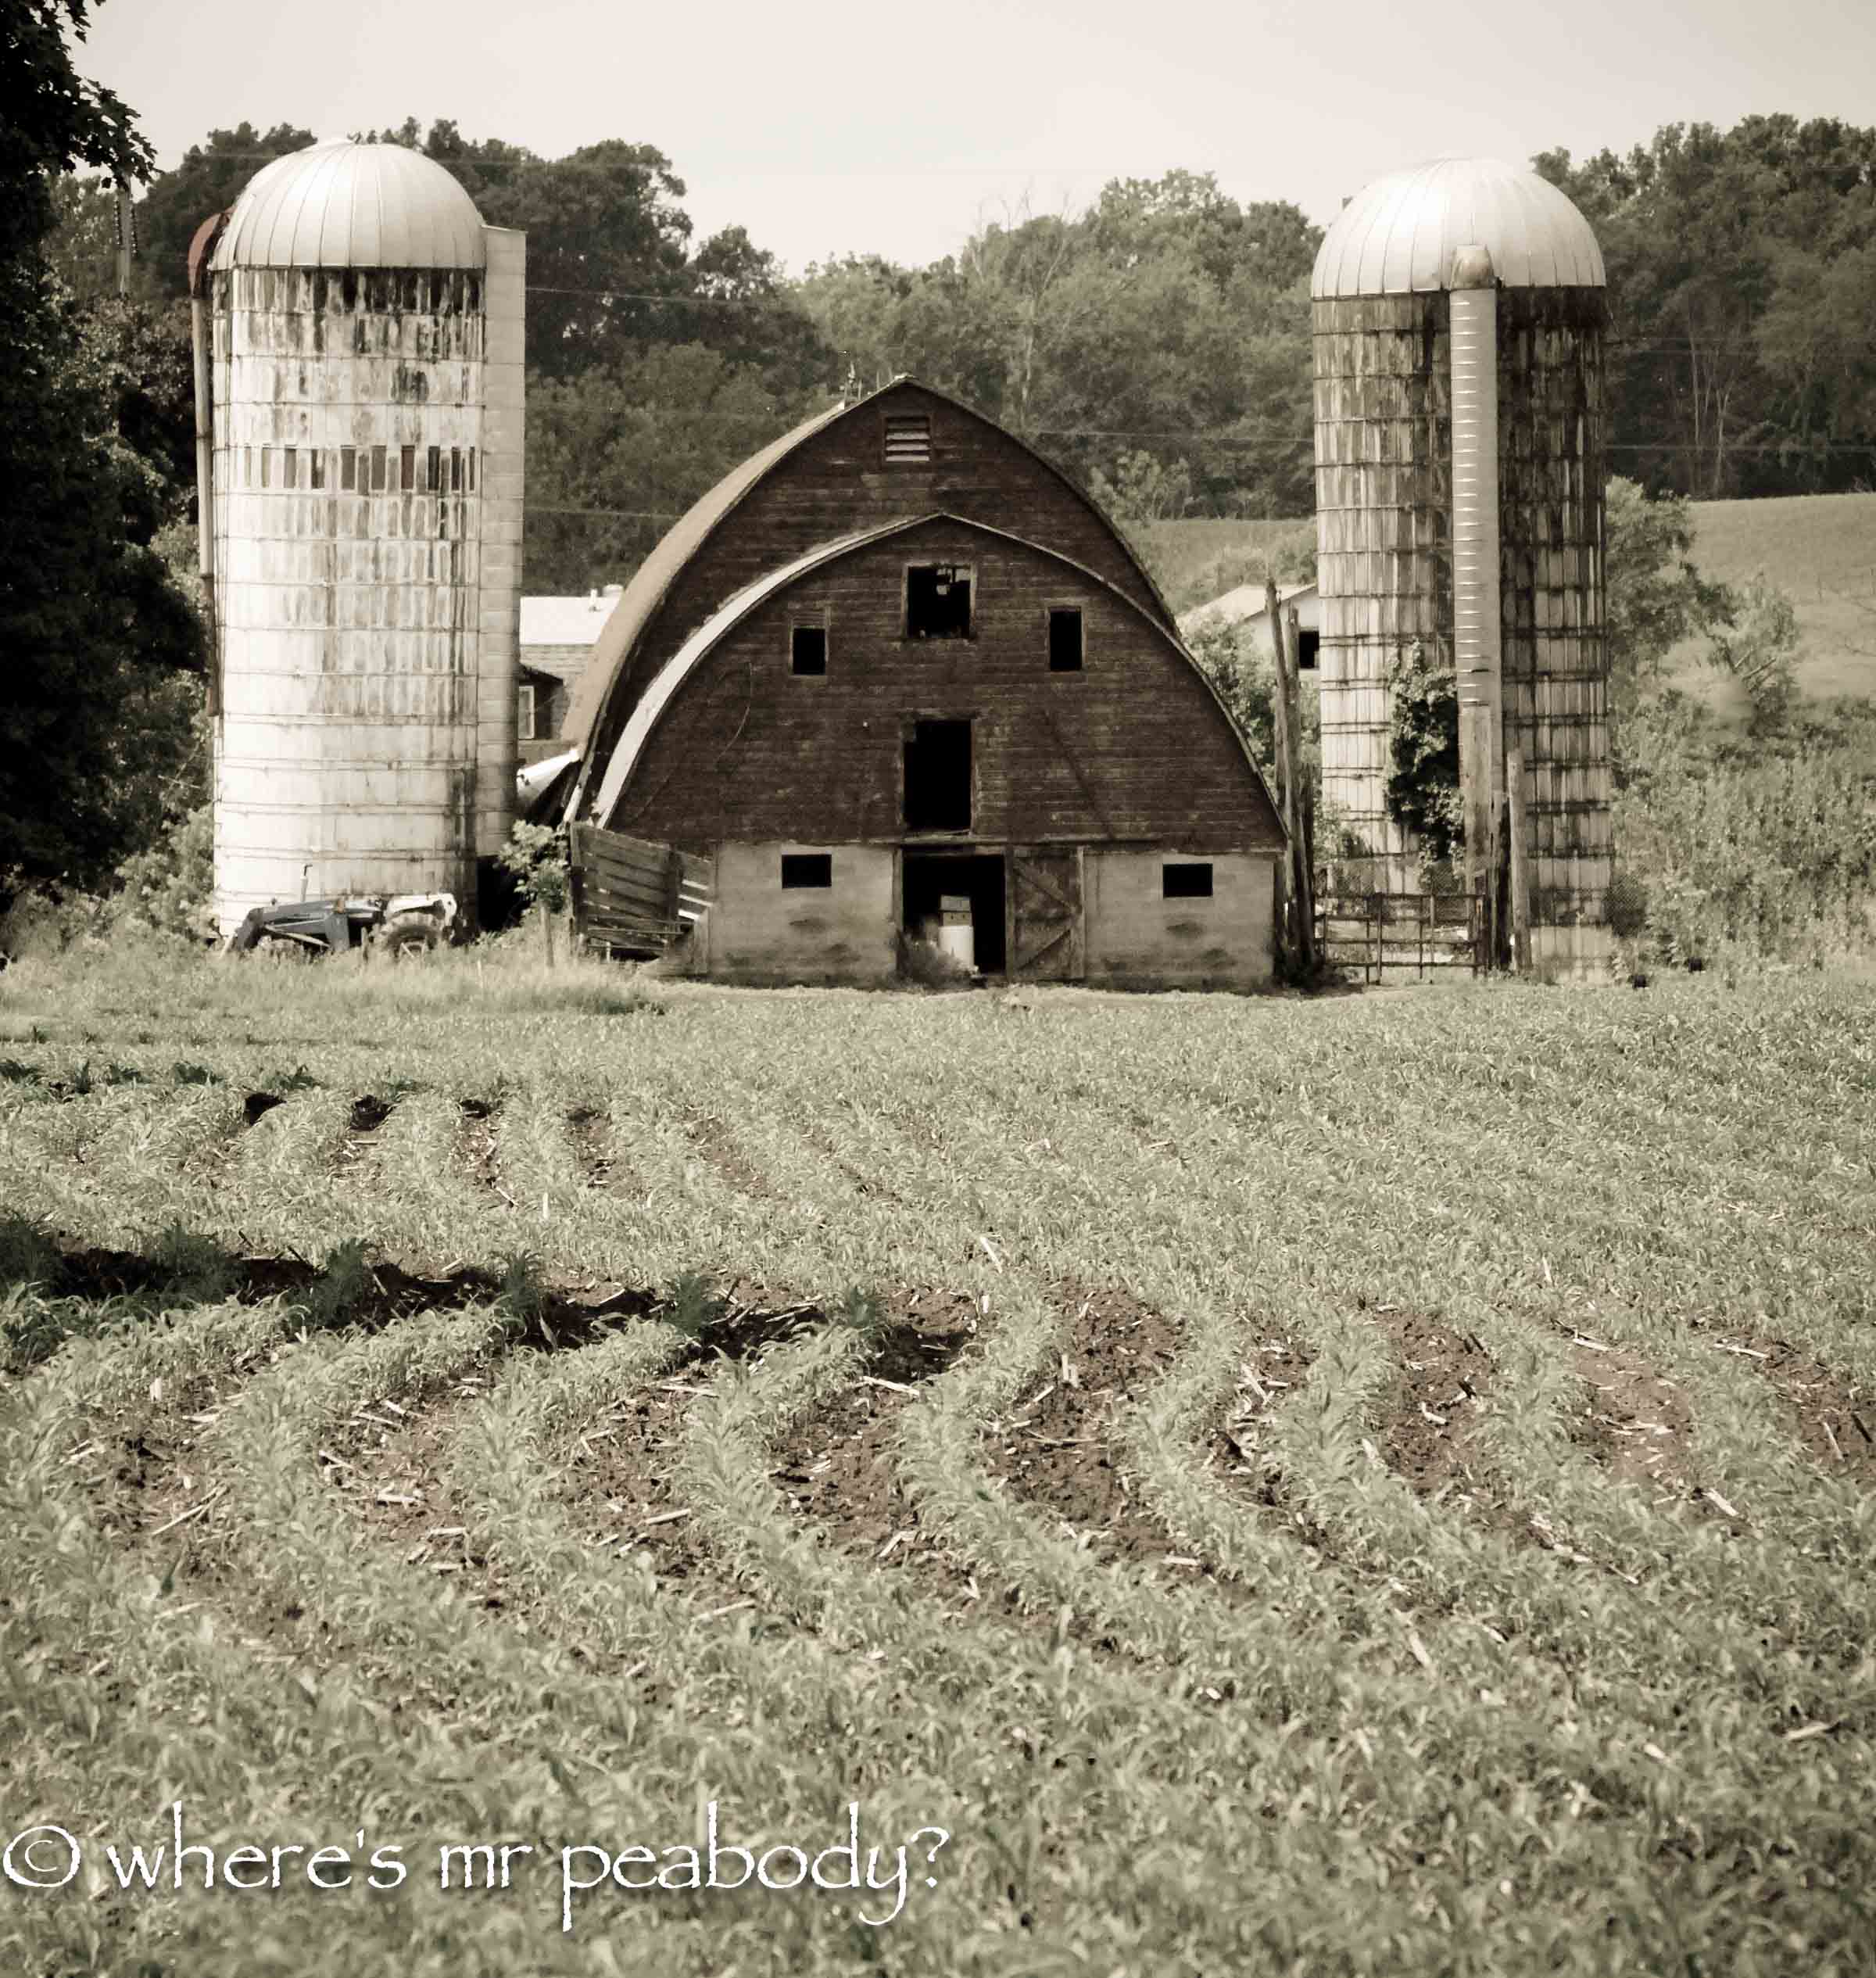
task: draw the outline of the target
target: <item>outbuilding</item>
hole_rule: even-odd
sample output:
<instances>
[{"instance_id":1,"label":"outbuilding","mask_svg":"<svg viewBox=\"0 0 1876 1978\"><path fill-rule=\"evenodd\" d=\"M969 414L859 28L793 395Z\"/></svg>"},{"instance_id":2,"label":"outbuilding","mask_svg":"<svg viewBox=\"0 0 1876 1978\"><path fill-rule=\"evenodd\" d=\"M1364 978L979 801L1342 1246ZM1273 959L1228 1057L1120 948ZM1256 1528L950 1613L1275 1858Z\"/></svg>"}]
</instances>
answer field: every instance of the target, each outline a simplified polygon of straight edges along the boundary
<instances>
[{"instance_id":1,"label":"outbuilding","mask_svg":"<svg viewBox=\"0 0 1876 1978\"><path fill-rule=\"evenodd\" d=\"M920 939L948 922L983 975L1143 987L1255 987L1271 975L1282 823L1242 733L1183 643L1164 600L1119 531L1080 489L1015 435L944 395L903 379L814 417L732 473L676 524L618 600L578 684L567 735L582 754L566 815L714 860L714 903L696 939L693 966L721 980L880 983L893 980Z\"/></svg>"}]
</instances>

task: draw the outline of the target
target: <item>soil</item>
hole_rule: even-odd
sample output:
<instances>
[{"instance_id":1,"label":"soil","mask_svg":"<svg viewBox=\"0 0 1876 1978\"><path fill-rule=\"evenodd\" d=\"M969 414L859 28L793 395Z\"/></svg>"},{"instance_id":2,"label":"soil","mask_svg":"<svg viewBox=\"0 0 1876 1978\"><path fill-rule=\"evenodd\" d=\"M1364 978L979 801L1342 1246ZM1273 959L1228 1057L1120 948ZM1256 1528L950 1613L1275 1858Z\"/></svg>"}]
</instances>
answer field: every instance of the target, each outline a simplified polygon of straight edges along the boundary
<instances>
[{"instance_id":1,"label":"soil","mask_svg":"<svg viewBox=\"0 0 1876 1978\"><path fill-rule=\"evenodd\" d=\"M893 1447L900 1415L922 1385L952 1363L974 1337L978 1310L967 1295L927 1288L894 1293L883 1300L887 1320L862 1378L824 1403L778 1441L772 1450L772 1475L801 1514L833 1547L885 1569L916 1571L943 1596L969 1604L980 1597L973 1574L946 1554L936 1537L925 1532L897 1472Z\"/></svg>"},{"instance_id":2,"label":"soil","mask_svg":"<svg viewBox=\"0 0 1876 1978\"><path fill-rule=\"evenodd\" d=\"M1402 1398L1379 1441L1389 1465L1419 1494L1431 1497L1471 1487L1472 1432L1488 1406L1495 1365L1478 1338L1437 1318L1415 1311L1382 1307L1374 1314L1395 1345L1402 1378Z\"/></svg>"},{"instance_id":3,"label":"soil","mask_svg":"<svg viewBox=\"0 0 1876 1978\"><path fill-rule=\"evenodd\" d=\"M750 1161L725 1125L714 1116L692 1105L685 1107L682 1116L685 1130L704 1156L732 1187L757 1200L776 1199L776 1191L768 1177Z\"/></svg>"},{"instance_id":4,"label":"soil","mask_svg":"<svg viewBox=\"0 0 1876 1978\"><path fill-rule=\"evenodd\" d=\"M1570 1439L1620 1481L1664 1487L1682 1498L1698 1496L1695 1483L1689 1471L1691 1413L1680 1387L1624 1346L1588 1342L1584 1335L1569 1335L1572 1366L1587 1390L1585 1406L1570 1424Z\"/></svg>"},{"instance_id":5,"label":"soil","mask_svg":"<svg viewBox=\"0 0 1876 1978\"><path fill-rule=\"evenodd\" d=\"M342 1175L349 1173L357 1164L371 1157L373 1138L394 1110L396 1100L367 1093L353 1101L349 1109L346 1129L330 1152L329 1164L331 1173Z\"/></svg>"},{"instance_id":6,"label":"soil","mask_svg":"<svg viewBox=\"0 0 1876 1978\"><path fill-rule=\"evenodd\" d=\"M1865 1487L1876 1487L1876 1404L1866 1392L1846 1382L1804 1349L1777 1338L1754 1335L1731 1343L1785 1403L1804 1447L1822 1468Z\"/></svg>"},{"instance_id":7,"label":"soil","mask_svg":"<svg viewBox=\"0 0 1876 1978\"><path fill-rule=\"evenodd\" d=\"M457 1139L460 1158L478 1184L513 1206L512 1198L501 1185L498 1136L499 1102L472 1097L460 1101Z\"/></svg>"},{"instance_id":8,"label":"soil","mask_svg":"<svg viewBox=\"0 0 1876 1978\"><path fill-rule=\"evenodd\" d=\"M1073 1312L1067 1340L1055 1363L1015 1405L1010 1415L989 1427L983 1443L986 1466L1037 1507L1058 1515L1075 1533L1094 1532L1094 1544L1105 1555L1137 1561L1162 1560L1174 1551L1166 1534L1137 1502L1110 1439L1113 1415L1125 1401L1138 1399L1176 1356L1180 1335L1172 1321L1115 1290L1065 1292Z\"/></svg>"},{"instance_id":9,"label":"soil","mask_svg":"<svg viewBox=\"0 0 1876 1978\"><path fill-rule=\"evenodd\" d=\"M369 1135L381 1127L393 1110L395 1102L367 1093L353 1102L349 1112L349 1131L355 1136ZM250 1095L250 1103L254 1098L269 1096L265 1095Z\"/></svg>"},{"instance_id":10,"label":"soil","mask_svg":"<svg viewBox=\"0 0 1876 1978\"><path fill-rule=\"evenodd\" d=\"M1274 1514L1286 1535L1323 1552L1330 1550L1326 1534L1306 1513L1290 1502L1276 1464L1262 1448L1259 1430L1265 1417L1306 1378L1314 1356L1305 1346L1272 1337L1259 1344L1244 1361L1245 1375L1230 1410L1213 1435L1215 1461L1228 1479L1240 1480L1255 1501Z\"/></svg>"},{"instance_id":11,"label":"soil","mask_svg":"<svg viewBox=\"0 0 1876 1978\"><path fill-rule=\"evenodd\" d=\"M567 1114L567 1124L575 1153L590 1188L643 1194L644 1184L620 1152L617 1136L609 1115L582 1106Z\"/></svg>"}]
</instances>

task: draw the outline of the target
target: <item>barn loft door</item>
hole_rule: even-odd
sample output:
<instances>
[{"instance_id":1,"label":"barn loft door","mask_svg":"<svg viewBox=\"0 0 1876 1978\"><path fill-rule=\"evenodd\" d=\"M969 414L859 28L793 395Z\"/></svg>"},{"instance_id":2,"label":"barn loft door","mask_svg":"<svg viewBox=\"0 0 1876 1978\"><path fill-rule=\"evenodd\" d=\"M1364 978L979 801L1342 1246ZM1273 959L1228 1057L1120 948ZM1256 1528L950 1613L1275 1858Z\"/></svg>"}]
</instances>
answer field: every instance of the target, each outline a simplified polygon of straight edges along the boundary
<instances>
[{"instance_id":1,"label":"barn loft door","mask_svg":"<svg viewBox=\"0 0 1876 1978\"><path fill-rule=\"evenodd\" d=\"M1008 969L1011 976L1044 980L1076 980L1083 976L1082 869L1080 847L1012 847L1008 856L1011 937Z\"/></svg>"}]
</instances>

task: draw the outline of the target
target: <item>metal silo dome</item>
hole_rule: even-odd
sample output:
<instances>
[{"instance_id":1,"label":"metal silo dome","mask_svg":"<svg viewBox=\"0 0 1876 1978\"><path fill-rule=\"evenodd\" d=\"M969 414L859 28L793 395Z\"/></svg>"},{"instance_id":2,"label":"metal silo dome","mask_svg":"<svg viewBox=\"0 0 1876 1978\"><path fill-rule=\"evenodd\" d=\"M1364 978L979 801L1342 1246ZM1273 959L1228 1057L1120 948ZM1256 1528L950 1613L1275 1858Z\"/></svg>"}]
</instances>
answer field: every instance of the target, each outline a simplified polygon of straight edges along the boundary
<instances>
[{"instance_id":1,"label":"metal silo dome","mask_svg":"<svg viewBox=\"0 0 1876 1978\"><path fill-rule=\"evenodd\" d=\"M406 145L342 142L315 145L274 161L255 176L237 202L213 260L217 271L243 267L483 269L488 262L482 219L469 194L443 166Z\"/></svg>"},{"instance_id":2,"label":"metal silo dome","mask_svg":"<svg viewBox=\"0 0 1876 1978\"><path fill-rule=\"evenodd\" d=\"M1351 200L1327 231L1313 267L1311 295L1318 298L1412 293L1448 288L1454 256L1461 247L1481 245L1488 249L1498 282L1510 287L1603 287L1606 281L1601 250L1588 222L1565 194L1532 170L1491 158L1440 158L1380 177Z\"/></svg>"}]
</instances>

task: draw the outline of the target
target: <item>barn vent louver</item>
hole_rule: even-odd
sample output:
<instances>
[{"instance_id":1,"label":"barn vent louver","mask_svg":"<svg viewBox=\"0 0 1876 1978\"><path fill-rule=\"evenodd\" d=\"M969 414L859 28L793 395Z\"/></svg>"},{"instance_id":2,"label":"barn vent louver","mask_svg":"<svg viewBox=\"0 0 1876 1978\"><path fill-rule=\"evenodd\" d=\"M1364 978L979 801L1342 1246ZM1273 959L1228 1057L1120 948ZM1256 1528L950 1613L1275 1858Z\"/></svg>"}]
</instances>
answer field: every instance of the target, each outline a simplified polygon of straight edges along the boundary
<instances>
[{"instance_id":1,"label":"barn vent louver","mask_svg":"<svg viewBox=\"0 0 1876 1978\"><path fill-rule=\"evenodd\" d=\"M885 422L884 454L887 464L928 462L931 457L930 421L929 414L887 414Z\"/></svg>"}]
</instances>

